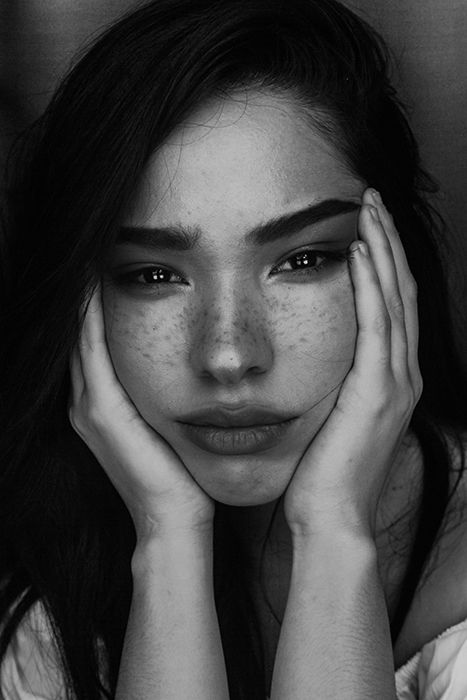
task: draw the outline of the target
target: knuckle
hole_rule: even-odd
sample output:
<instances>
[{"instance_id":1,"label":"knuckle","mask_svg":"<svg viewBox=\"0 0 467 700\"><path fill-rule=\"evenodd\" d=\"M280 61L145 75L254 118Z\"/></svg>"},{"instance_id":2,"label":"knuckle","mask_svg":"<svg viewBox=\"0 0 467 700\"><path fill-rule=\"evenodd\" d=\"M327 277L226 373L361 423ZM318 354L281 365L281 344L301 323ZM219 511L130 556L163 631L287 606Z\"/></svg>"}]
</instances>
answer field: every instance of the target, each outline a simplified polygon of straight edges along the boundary
<instances>
[{"instance_id":1,"label":"knuckle","mask_svg":"<svg viewBox=\"0 0 467 700\"><path fill-rule=\"evenodd\" d=\"M423 379L422 379L421 375L418 375L414 382L414 394L415 402L417 403L421 397L424 387Z\"/></svg>"},{"instance_id":2,"label":"knuckle","mask_svg":"<svg viewBox=\"0 0 467 700\"><path fill-rule=\"evenodd\" d=\"M415 404L413 397L411 392L404 392L403 396L400 397L398 403L398 411L402 416L407 417L411 415L413 411Z\"/></svg>"},{"instance_id":3,"label":"knuckle","mask_svg":"<svg viewBox=\"0 0 467 700\"><path fill-rule=\"evenodd\" d=\"M71 425L74 430L81 436L83 435L85 430L81 412L75 405L71 405L68 409L68 417Z\"/></svg>"},{"instance_id":4,"label":"knuckle","mask_svg":"<svg viewBox=\"0 0 467 700\"><path fill-rule=\"evenodd\" d=\"M381 242L380 244L382 249L382 252L388 257L392 257L392 249L391 244L390 244L388 239L385 237Z\"/></svg>"},{"instance_id":5,"label":"knuckle","mask_svg":"<svg viewBox=\"0 0 467 700\"><path fill-rule=\"evenodd\" d=\"M74 405L70 405L68 408L68 418L73 428L77 427L76 426L76 411Z\"/></svg>"},{"instance_id":6,"label":"knuckle","mask_svg":"<svg viewBox=\"0 0 467 700\"><path fill-rule=\"evenodd\" d=\"M407 297L411 300L416 300L418 296L418 286L413 276L410 276L410 277L407 283L406 290Z\"/></svg>"},{"instance_id":7,"label":"knuckle","mask_svg":"<svg viewBox=\"0 0 467 700\"><path fill-rule=\"evenodd\" d=\"M367 399L370 410L376 417L381 416L386 412L394 391L394 383L389 375L377 390L378 391L372 391L371 396Z\"/></svg>"},{"instance_id":8,"label":"knuckle","mask_svg":"<svg viewBox=\"0 0 467 700\"><path fill-rule=\"evenodd\" d=\"M92 430L98 432L104 429L106 425L105 411L102 410L98 404L93 403L88 407L87 414L87 421Z\"/></svg>"},{"instance_id":9,"label":"knuckle","mask_svg":"<svg viewBox=\"0 0 467 700\"><path fill-rule=\"evenodd\" d=\"M374 333L387 339L390 331L390 321L389 316L386 311L379 311L374 317L371 324L371 328Z\"/></svg>"},{"instance_id":10,"label":"knuckle","mask_svg":"<svg viewBox=\"0 0 467 700\"><path fill-rule=\"evenodd\" d=\"M423 388L423 383L417 380L411 384L409 390L402 391L399 400L399 410L403 416L411 416L420 398Z\"/></svg>"},{"instance_id":11,"label":"knuckle","mask_svg":"<svg viewBox=\"0 0 467 700\"><path fill-rule=\"evenodd\" d=\"M386 394L383 392L375 392L369 406L372 414L377 418L381 417L387 409L388 403Z\"/></svg>"},{"instance_id":12,"label":"knuckle","mask_svg":"<svg viewBox=\"0 0 467 700\"><path fill-rule=\"evenodd\" d=\"M83 437L98 432L104 428L105 424L105 415L96 403L89 403L85 401L83 405L76 406L74 405L70 406L68 412L70 422L73 428Z\"/></svg>"},{"instance_id":13,"label":"knuckle","mask_svg":"<svg viewBox=\"0 0 467 700\"><path fill-rule=\"evenodd\" d=\"M395 294L388 303L389 308L392 315L398 319L404 319L404 305L401 297L399 294Z\"/></svg>"}]
</instances>

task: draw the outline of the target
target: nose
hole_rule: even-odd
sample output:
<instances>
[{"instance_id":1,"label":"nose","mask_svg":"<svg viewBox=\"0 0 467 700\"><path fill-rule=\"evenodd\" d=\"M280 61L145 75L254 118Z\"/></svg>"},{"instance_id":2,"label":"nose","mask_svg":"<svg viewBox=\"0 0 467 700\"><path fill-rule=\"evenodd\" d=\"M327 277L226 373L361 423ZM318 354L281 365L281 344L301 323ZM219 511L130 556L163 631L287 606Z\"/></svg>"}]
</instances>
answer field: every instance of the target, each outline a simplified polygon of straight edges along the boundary
<instances>
[{"instance_id":1,"label":"nose","mask_svg":"<svg viewBox=\"0 0 467 700\"><path fill-rule=\"evenodd\" d=\"M267 323L264 306L253 291L248 295L224 290L218 292L218 299L213 303L213 299L206 299L198 314L191 342L190 362L198 376L214 378L219 384L231 386L238 384L246 377L267 372L273 364L273 348L270 335L267 331Z\"/></svg>"}]
</instances>

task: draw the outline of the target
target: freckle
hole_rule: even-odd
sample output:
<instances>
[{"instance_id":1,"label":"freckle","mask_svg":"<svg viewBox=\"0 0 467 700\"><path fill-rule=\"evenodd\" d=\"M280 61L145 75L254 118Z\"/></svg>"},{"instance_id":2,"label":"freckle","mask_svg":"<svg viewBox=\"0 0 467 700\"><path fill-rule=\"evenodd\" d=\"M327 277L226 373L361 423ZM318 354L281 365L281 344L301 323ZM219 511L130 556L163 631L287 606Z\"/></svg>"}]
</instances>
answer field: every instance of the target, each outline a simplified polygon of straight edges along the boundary
<instances>
[{"instance_id":1,"label":"freckle","mask_svg":"<svg viewBox=\"0 0 467 700\"><path fill-rule=\"evenodd\" d=\"M272 310L276 310L279 305L279 301L276 299L272 299L270 303L270 307Z\"/></svg>"},{"instance_id":2,"label":"freckle","mask_svg":"<svg viewBox=\"0 0 467 700\"><path fill-rule=\"evenodd\" d=\"M177 366L177 363L176 363L171 360L165 360L164 364L169 367L173 367Z\"/></svg>"}]
</instances>

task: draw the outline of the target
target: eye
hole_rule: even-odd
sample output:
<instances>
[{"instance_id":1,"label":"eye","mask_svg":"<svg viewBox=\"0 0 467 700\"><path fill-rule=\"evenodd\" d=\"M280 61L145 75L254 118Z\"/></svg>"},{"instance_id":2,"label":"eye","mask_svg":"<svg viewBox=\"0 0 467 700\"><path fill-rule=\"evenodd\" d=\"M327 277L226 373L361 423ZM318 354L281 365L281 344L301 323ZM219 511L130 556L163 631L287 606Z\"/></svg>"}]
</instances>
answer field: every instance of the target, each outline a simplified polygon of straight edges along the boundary
<instances>
[{"instance_id":1,"label":"eye","mask_svg":"<svg viewBox=\"0 0 467 700\"><path fill-rule=\"evenodd\" d=\"M289 257L281 263L273 268L271 274L278 274L286 272L293 273L317 274L327 268L340 262L346 261L348 256L347 250L335 251L326 251L307 249L296 253Z\"/></svg>"},{"instance_id":2,"label":"eye","mask_svg":"<svg viewBox=\"0 0 467 700\"><path fill-rule=\"evenodd\" d=\"M159 266L147 266L145 267L119 273L115 275L116 282L122 285L131 286L136 286L141 288L158 287L163 285L179 283L184 284L185 282L179 275L167 268Z\"/></svg>"}]
</instances>

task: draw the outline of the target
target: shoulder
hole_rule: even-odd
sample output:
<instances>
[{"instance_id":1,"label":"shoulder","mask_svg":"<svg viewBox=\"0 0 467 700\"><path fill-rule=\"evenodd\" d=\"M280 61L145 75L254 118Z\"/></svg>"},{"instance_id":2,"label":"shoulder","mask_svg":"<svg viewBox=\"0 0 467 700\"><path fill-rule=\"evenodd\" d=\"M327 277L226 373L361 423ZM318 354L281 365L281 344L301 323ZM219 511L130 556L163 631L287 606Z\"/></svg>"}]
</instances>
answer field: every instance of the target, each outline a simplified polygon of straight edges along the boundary
<instances>
[{"instance_id":1,"label":"shoulder","mask_svg":"<svg viewBox=\"0 0 467 700\"><path fill-rule=\"evenodd\" d=\"M66 697L64 679L61 670L60 656L55 643L53 632L44 607L40 601L29 610L16 630L3 659L0 669L0 696L8 700L29 700L47 698L53 698L59 700Z\"/></svg>"}]
</instances>

